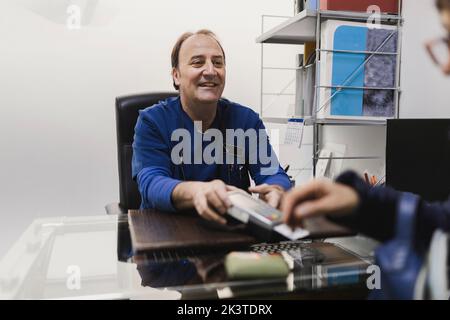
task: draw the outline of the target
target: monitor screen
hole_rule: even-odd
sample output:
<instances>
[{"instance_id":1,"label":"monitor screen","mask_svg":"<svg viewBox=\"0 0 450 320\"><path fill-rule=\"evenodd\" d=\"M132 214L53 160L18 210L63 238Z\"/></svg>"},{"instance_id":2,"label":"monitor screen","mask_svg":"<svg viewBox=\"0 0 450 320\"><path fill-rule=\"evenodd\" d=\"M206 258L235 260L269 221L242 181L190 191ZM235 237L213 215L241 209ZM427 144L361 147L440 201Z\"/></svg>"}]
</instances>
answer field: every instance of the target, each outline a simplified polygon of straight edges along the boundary
<instances>
[{"instance_id":1,"label":"monitor screen","mask_svg":"<svg viewBox=\"0 0 450 320\"><path fill-rule=\"evenodd\" d=\"M450 195L450 119L397 119L393 120L388 120L387 129L386 170L386 181L387 185L401 191L406 191L418 194L428 201L442 201L447 200Z\"/></svg>"}]
</instances>

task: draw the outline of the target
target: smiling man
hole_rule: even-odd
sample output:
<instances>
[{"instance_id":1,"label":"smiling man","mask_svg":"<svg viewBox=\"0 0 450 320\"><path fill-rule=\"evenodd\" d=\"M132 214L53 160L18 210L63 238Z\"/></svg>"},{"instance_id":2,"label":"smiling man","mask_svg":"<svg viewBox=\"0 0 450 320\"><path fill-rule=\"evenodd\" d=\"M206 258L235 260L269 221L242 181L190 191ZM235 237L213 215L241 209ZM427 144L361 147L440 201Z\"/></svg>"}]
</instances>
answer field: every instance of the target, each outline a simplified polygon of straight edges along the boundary
<instances>
[{"instance_id":1,"label":"smiling man","mask_svg":"<svg viewBox=\"0 0 450 320\"><path fill-rule=\"evenodd\" d=\"M142 198L141 208L154 208L166 211L195 209L203 218L225 224L224 215L231 204L226 192L238 188L257 193L272 206L278 207L283 192L290 188L290 181L280 165L266 135L264 126L258 115L251 109L221 98L226 82L226 68L225 52L214 34L208 30L201 30L195 33L185 33L179 38L174 47L171 55L173 86L180 92L178 97L165 100L140 112L135 131L132 168L134 177L137 181ZM192 137L187 143L189 152L183 152L174 154L178 141L173 141L173 134L182 131ZM216 162L205 161L203 155L212 142L221 146L212 153ZM254 179L256 187L250 188L249 175ZM234 131L231 141L224 138ZM200 142L193 137L201 135ZM245 141L240 146L237 141Z\"/></svg>"}]
</instances>

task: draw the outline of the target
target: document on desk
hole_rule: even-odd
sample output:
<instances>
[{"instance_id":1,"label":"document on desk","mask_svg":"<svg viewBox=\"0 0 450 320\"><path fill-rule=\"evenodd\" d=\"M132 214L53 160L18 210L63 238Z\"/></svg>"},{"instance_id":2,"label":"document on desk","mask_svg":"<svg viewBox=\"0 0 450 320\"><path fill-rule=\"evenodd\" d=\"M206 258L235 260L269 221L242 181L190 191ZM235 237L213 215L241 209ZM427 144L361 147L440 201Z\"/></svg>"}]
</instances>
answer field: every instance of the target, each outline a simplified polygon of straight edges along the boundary
<instances>
[{"instance_id":1,"label":"document on desk","mask_svg":"<svg viewBox=\"0 0 450 320\"><path fill-rule=\"evenodd\" d=\"M309 236L310 232L306 230L301 228L297 228L293 230L288 226L285 224L280 224L274 228L274 230L283 236L290 240L297 240L305 238Z\"/></svg>"}]
</instances>

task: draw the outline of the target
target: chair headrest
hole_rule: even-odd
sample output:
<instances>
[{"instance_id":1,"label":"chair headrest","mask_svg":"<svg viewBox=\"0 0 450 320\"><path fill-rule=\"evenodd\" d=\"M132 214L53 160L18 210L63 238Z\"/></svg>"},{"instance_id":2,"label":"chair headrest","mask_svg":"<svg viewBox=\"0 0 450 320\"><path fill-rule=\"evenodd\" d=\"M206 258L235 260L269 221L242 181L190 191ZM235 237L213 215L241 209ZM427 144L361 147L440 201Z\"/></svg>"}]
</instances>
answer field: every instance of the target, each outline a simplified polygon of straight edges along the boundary
<instances>
[{"instance_id":1,"label":"chair headrest","mask_svg":"<svg viewBox=\"0 0 450 320\"><path fill-rule=\"evenodd\" d=\"M160 101L172 97L178 96L178 92L155 92L153 93L147 93L130 95L118 97L116 99L116 111L117 133L118 144L130 144L133 142L134 134L134 130L139 113L138 111L154 105Z\"/></svg>"}]
</instances>

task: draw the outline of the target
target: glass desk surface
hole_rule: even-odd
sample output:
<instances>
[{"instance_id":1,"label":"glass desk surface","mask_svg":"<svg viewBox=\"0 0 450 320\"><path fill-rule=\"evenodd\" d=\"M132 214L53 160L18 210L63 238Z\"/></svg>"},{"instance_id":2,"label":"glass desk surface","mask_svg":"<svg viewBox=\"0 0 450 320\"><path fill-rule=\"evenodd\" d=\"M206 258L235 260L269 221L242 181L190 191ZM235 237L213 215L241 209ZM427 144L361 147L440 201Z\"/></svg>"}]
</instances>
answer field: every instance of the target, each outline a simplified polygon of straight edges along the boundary
<instances>
[{"instance_id":1,"label":"glass desk surface","mask_svg":"<svg viewBox=\"0 0 450 320\"><path fill-rule=\"evenodd\" d=\"M329 239L322 241L302 241L281 243L277 246L263 244L252 246L249 250L266 252L287 251L291 272L287 278L232 281L227 278L223 263L226 252L196 252L192 250L181 252L162 252L136 256L132 252L127 216L104 216L95 217L57 218L35 220L0 262L0 299L205 299L216 298L275 297L308 294L320 292L357 289L365 293L368 266L372 263L372 253L377 243L370 239L359 237Z\"/></svg>"}]
</instances>

